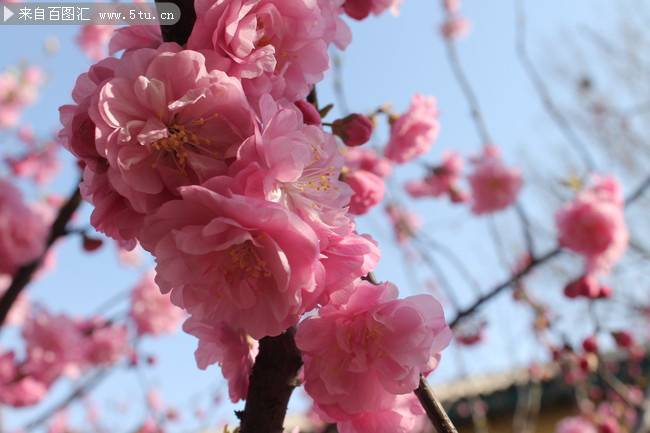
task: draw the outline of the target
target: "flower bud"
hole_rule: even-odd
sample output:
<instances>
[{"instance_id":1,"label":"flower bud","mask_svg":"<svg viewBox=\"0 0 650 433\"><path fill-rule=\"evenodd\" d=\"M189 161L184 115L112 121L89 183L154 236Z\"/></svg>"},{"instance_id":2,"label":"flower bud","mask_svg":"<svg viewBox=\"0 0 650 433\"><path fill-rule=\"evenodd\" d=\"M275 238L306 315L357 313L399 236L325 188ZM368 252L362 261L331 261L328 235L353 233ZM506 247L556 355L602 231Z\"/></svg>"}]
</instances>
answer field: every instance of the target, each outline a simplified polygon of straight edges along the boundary
<instances>
[{"instance_id":1,"label":"flower bud","mask_svg":"<svg viewBox=\"0 0 650 433\"><path fill-rule=\"evenodd\" d=\"M587 352L592 353L597 353L598 351L598 344L596 339L595 336L591 336L583 340L582 345L583 349Z\"/></svg>"},{"instance_id":2,"label":"flower bud","mask_svg":"<svg viewBox=\"0 0 650 433\"><path fill-rule=\"evenodd\" d=\"M347 146L359 146L369 141L373 131L373 123L368 117L363 115L354 113L333 122L332 126L332 130L334 134L340 137Z\"/></svg>"},{"instance_id":3,"label":"flower bud","mask_svg":"<svg viewBox=\"0 0 650 433\"><path fill-rule=\"evenodd\" d=\"M304 123L308 125L321 125L321 118L320 114L314 105L304 100L300 100L295 102L295 104L300 111L302 112L303 116Z\"/></svg>"},{"instance_id":4,"label":"flower bud","mask_svg":"<svg viewBox=\"0 0 650 433\"><path fill-rule=\"evenodd\" d=\"M634 341L633 337L629 332L625 331L613 331L612 335L617 345L621 348L629 348L633 345Z\"/></svg>"},{"instance_id":5,"label":"flower bud","mask_svg":"<svg viewBox=\"0 0 650 433\"><path fill-rule=\"evenodd\" d=\"M346 14L350 17L356 20L362 20L368 17L372 10L372 6L373 4L372 0L348 0L344 3L343 8Z\"/></svg>"}]
</instances>

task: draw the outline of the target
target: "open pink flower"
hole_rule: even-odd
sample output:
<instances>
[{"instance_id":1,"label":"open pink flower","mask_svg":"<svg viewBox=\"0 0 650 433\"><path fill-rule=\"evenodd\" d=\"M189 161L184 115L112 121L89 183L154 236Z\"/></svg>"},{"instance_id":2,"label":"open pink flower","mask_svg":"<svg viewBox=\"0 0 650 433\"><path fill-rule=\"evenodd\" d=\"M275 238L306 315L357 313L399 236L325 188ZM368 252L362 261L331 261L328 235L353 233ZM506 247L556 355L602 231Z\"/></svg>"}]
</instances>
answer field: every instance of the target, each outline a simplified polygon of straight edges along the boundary
<instances>
[{"instance_id":1,"label":"open pink flower","mask_svg":"<svg viewBox=\"0 0 650 433\"><path fill-rule=\"evenodd\" d=\"M225 172L229 160L235 157L238 148L245 139L253 133L253 117L239 81L213 69L219 61L214 54L183 50L176 44L163 44L157 49L141 49L126 52L120 61L102 63L102 70L96 67L78 81L76 90L78 106L62 107L62 119L65 127L62 134L69 148L86 162L83 191L85 197L96 206L92 223L100 230L120 240L130 241L136 236L145 214L151 214L163 203L178 196L178 186L198 183ZM84 142L82 134L94 135L96 139ZM85 118L85 102L91 120Z\"/></svg>"},{"instance_id":2,"label":"open pink flower","mask_svg":"<svg viewBox=\"0 0 650 433\"><path fill-rule=\"evenodd\" d=\"M396 241L400 244L404 244L414 236L422 224L419 217L398 204L390 203L385 207L386 213L392 224Z\"/></svg>"},{"instance_id":3,"label":"open pink flower","mask_svg":"<svg viewBox=\"0 0 650 433\"><path fill-rule=\"evenodd\" d=\"M13 274L17 268L37 258L43 252L48 229L46 221L38 211L24 203L21 192L9 182L0 177L0 274Z\"/></svg>"},{"instance_id":4,"label":"open pink flower","mask_svg":"<svg viewBox=\"0 0 650 433\"><path fill-rule=\"evenodd\" d=\"M345 166L348 171L363 170L370 172L381 178L384 178L390 175L392 171L392 164L390 160L380 155L372 148L363 148L358 147L354 148L345 148L344 150Z\"/></svg>"},{"instance_id":5,"label":"open pink flower","mask_svg":"<svg viewBox=\"0 0 650 433\"><path fill-rule=\"evenodd\" d=\"M365 413L380 413L395 406L396 395L409 393L417 388L420 374L431 371L436 367L441 352L451 340L451 332L445 322L442 306L430 295L415 296L401 300L397 299L397 289L391 284L373 285L367 282L359 282L356 286L347 291L348 296L334 296L335 301L321 308L319 314L308 318L299 325L296 340L298 346L303 353L305 382L306 390L314 400L319 410L337 422L344 422Z\"/></svg>"},{"instance_id":6,"label":"open pink flower","mask_svg":"<svg viewBox=\"0 0 650 433\"><path fill-rule=\"evenodd\" d=\"M350 200L350 213L357 215L362 215L366 213L373 207L380 203L384 199L385 187L384 180L372 173L364 170L356 170L344 176L344 181L351 187L353 194Z\"/></svg>"},{"instance_id":7,"label":"open pink flower","mask_svg":"<svg viewBox=\"0 0 650 433\"><path fill-rule=\"evenodd\" d=\"M357 414L344 421L338 423L338 431L341 433L408 433L425 431L426 423L424 414L424 410L415 395L409 394L396 396L393 406L377 411L368 412Z\"/></svg>"},{"instance_id":8,"label":"open pink flower","mask_svg":"<svg viewBox=\"0 0 650 433\"><path fill-rule=\"evenodd\" d=\"M245 334L232 328L226 323L215 320L203 320L192 317L186 321L183 327L184 331L198 338L199 342L195 355L198 368L205 369L211 364L218 363L224 376L228 381L230 400L234 402L246 399L249 385L249 379L258 350L258 342Z\"/></svg>"},{"instance_id":9,"label":"open pink flower","mask_svg":"<svg viewBox=\"0 0 650 433\"><path fill-rule=\"evenodd\" d=\"M181 199L168 202L155 214L148 218L142 237L142 245L156 256L158 274L156 280L163 292L172 291L172 302L195 315L211 314L258 339L270 335L277 335L298 321L299 315L314 307L321 290L316 282L322 277L322 266L318 261L320 253L317 236L309 226L281 205L264 200L229 193L223 185L228 179L216 178L201 186L190 186L180 188Z\"/></svg>"},{"instance_id":10,"label":"open pink flower","mask_svg":"<svg viewBox=\"0 0 650 433\"><path fill-rule=\"evenodd\" d=\"M437 137L439 132L438 112L435 98L417 94L412 98L410 108L403 114L393 121L391 127L390 138L385 150L385 156L393 161L397 163L405 163L427 152Z\"/></svg>"},{"instance_id":11,"label":"open pink flower","mask_svg":"<svg viewBox=\"0 0 650 433\"><path fill-rule=\"evenodd\" d=\"M492 213L502 210L512 205L516 200L523 184L521 172L518 168L507 167L503 162L498 148L488 144L480 156L473 160L474 170L468 177L472 192L472 212L478 215Z\"/></svg>"},{"instance_id":12,"label":"open pink flower","mask_svg":"<svg viewBox=\"0 0 650 433\"><path fill-rule=\"evenodd\" d=\"M154 280L154 272L147 272L139 281L133 289L131 295L131 307L130 316L134 321L139 335L160 335L166 333L170 333L176 330L183 316L182 310L172 304L168 295L160 293L160 291Z\"/></svg>"},{"instance_id":13,"label":"open pink flower","mask_svg":"<svg viewBox=\"0 0 650 433\"><path fill-rule=\"evenodd\" d=\"M278 0L235 0L229 1L199 0L194 3L198 17L188 42L189 49L212 49L229 62L228 73L246 80L256 79L249 89L250 94L260 89L259 94L271 92L277 97L284 96L293 101L304 98L310 90L310 86L321 80L329 66L328 45L334 41L343 46L347 43L348 33L338 19L338 11L331 0L297 0L290 2Z\"/></svg>"},{"instance_id":14,"label":"open pink flower","mask_svg":"<svg viewBox=\"0 0 650 433\"><path fill-rule=\"evenodd\" d=\"M101 318L96 318L89 322L82 323L82 329L91 326L86 335L84 361L93 366L104 366L113 364L126 355L129 348L128 337L128 331L125 325L120 325L105 323Z\"/></svg>"},{"instance_id":15,"label":"open pink flower","mask_svg":"<svg viewBox=\"0 0 650 433\"><path fill-rule=\"evenodd\" d=\"M80 31L76 38L76 42L84 53L93 61L98 61L106 57L108 53L108 44L113 34L115 27L110 25L87 24L81 27Z\"/></svg>"},{"instance_id":16,"label":"open pink flower","mask_svg":"<svg viewBox=\"0 0 650 433\"><path fill-rule=\"evenodd\" d=\"M563 206L556 215L556 221L559 233L559 241L561 245L584 257L586 261L587 272L591 274L607 273L610 269L622 256L627 248L629 236L625 221L622 195L620 191L620 185L614 177L596 177L592 185L578 194L573 200Z\"/></svg>"},{"instance_id":17,"label":"open pink flower","mask_svg":"<svg viewBox=\"0 0 650 433\"><path fill-rule=\"evenodd\" d=\"M247 196L257 196L281 204L299 216L315 230L321 241L321 249L327 247L329 237L346 234L351 223L346 208L350 200L351 191L347 184L339 180L344 161L333 136L324 132L320 127L305 124L301 112L292 105L285 108L281 107L267 95L260 99L260 130L256 137L244 143L239 152L237 162L232 165L230 172L235 178L234 191Z\"/></svg>"}]
</instances>

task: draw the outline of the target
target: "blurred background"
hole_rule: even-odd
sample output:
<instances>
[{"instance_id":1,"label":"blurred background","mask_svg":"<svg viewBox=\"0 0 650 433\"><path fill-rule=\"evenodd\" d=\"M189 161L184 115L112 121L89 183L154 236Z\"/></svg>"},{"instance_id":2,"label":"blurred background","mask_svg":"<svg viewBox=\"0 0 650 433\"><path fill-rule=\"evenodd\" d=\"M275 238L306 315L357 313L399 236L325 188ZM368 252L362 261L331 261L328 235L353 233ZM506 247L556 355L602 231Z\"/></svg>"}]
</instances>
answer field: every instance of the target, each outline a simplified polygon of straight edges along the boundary
<instances>
[{"instance_id":1,"label":"blurred background","mask_svg":"<svg viewBox=\"0 0 650 433\"><path fill-rule=\"evenodd\" d=\"M368 113L387 103L397 113L405 111L414 93L435 96L440 111L441 133L434 147L421 161L435 165L445 150L454 150L467 157L479 154L483 142L477 134L457 70L472 90L493 144L499 145L508 164L520 167L526 178L520 204L526 211L537 251L551 250L556 243L554 213L573 194L572 183L586 174L580 148L584 146L594 162L594 171L618 175L628 195L648 176L650 95L650 6L642 0L535 0L463 1L461 13L472 24L466 36L449 40L440 36L445 10L435 1L405 0L398 16L385 15L360 22L350 21L354 40L345 52L332 52L333 69L318 87L320 104L335 103L331 119L348 111ZM567 253L548 261L457 325L456 339L429 380L463 431L553 431L558 420L577 411L595 389L625 395L643 389L647 371L643 347L650 331L648 198L641 197L625 211L632 238L630 250L607 280L615 295L607 301L566 300L562 288L581 273L580 261ZM431 291L443 301L450 320L496 286L509 279L528 250L516 209L478 218L465 207L440 199L413 200L403 191L404 182L425 176L424 163L395 168L386 201L414 212L421 222L416 238L401 244L382 204L359 220L359 232L372 234L383 250L376 278L396 283L404 296ZM197 340L179 330L171 335L141 339L136 349L137 367L127 362L115 368L67 408L69 431L135 432L154 407L164 416L166 432L222 431L224 424L237 425L232 405L228 402L226 386L217 365L203 372L196 367L193 355ZM106 314L127 309L130 290L153 263L144 251L127 257L109 240L89 254L78 237L70 237L57 244L51 269L28 287L30 303L83 318L101 309ZM58 107L70 102L75 78L93 62L78 44L80 26L0 26L2 69L38 66L45 76L35 103L24 110L18 125L31 128L39 142L53 140L59 127ZM631 331L636 342L633 363L629 350L621 350L613 339L602 338L601 362L611 367L611 375L601 387L578 386L561 362L553 363L553 348L574 347L576 368L591 360L580 355L582 341L597 329ZM53 419L44 417L87 378L60 380L44 402L25 409L1 408L2 432L14 432L37 420L33 431L47 431ZM79 173L72 157L62 150L57 153L62 167L53 182L42 185L26 180L18 183L32 201L51 194L65 196L73 189ZM1 156L19 155L23 146L15 128L0 129ZM0 337L0 347L21 350L20 327L6 328ZM292 399L290 413L301 414L309 407L308 397L298 391ZM380 124L370 145L380 149L386 141L388 129ZM75 221L87 226L91 207L84 204ZM518 285L525 286L526 300L516 296ZM612 398L626 406L625 398Z\"/></svg>"}]
</instances>

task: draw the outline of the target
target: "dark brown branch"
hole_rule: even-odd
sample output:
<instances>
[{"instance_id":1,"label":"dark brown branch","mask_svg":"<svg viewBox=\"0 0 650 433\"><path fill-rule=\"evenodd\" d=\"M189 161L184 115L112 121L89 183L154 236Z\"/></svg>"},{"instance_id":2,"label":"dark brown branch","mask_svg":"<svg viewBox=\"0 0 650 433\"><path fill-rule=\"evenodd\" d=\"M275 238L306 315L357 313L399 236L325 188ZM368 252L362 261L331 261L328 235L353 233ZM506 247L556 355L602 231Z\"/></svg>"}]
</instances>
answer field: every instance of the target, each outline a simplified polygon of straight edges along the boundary
<instances>
[{"instance_id":1,"label":"dark brown branch","mask_svg":"<svg viewBox=\"0 0 650 433\"><path fill-rule=\"evenodd\" d=\"M187 41L192 31L196 17L193 0L156 0L156 3L172 3L177 5L180 10L180 19L176 24L170 25L161 25L161 31L164 42L175 42L183 46Z\"/></svg>"},{"instance_id":2,"label":"dark brown branch","mask_svg":"<svg viewBox=\"0 0 650 433\"><path fill-rule=\"evenodd\" d=\"M19 268L14 275L11 284L0 300L0 330L13 305L23 290L29 283L43 262L48 251L57 239L67 234L66 226L81 203L81 197L78 185L75 190L60 209L58 214L50 229L42 254L35 260Z\"/></svg>"},{"instance_id":3,"label":"dark brown branch","mask_svg":"<svg viewBox=\"0 0 650 433\"><path fill-rule=\"evenodd\" d=\"M292 393L296 386L297 375L302 363L301 355L294 341L295 328L291 328L281 335L276 337L266 337L260 340L259 353L256 359L250 379L250 383L245 407L241 417L241 428L240 433L282 433L284 420L289 400Z\"/></svg>"},{"instance_id":4,"label":"dark brown branch","mask_svg":"<svg viewBox=\"0 0 650 433\"><path fill-rule=\"evenodd\" d=\"M421 376L418 388L414 392L426 412L428 417L438 433L458 433L455 427L445 411L441 403L435 396L433 392L430 388L425 378Z\"/></svg>"}]
</instances>

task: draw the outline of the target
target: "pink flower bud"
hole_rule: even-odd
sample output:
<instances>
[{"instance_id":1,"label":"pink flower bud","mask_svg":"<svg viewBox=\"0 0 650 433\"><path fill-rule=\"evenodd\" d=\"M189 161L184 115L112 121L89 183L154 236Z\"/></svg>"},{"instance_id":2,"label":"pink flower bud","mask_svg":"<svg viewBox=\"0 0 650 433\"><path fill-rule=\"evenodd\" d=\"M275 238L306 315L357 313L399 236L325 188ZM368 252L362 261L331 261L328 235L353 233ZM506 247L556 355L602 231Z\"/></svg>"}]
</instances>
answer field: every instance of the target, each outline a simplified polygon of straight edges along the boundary
<instances>
[{"instance_id":1,"label":"pink flower bud","mask_svg":"<svg viewBox=\"0 0 650 433\"><path fill-rule=\"evenodd\" d=\"M334 121L332 126L332 130L334 134L340 137L347 146L359 146L369 141L373 131L373 125L371 120L366 116L359 114L353 113L341 119Z\"/></svg>"},{"instance_id":2,"label":"pink flower bud","mask_svg":"<svg viewBox=\"0 0 650 433\"><path fill-rule=\"evenodd\" d=\"M303 115L304 123L310 125L321 125L321 117L317 109L310 103L305 100L299 100L295 102L296 107L301 111Z\"/></svg>"},{"instance_id":3,"label":"pink flower bud","mask_svg":"<svg viewBox=\"0 0 650 433\"><path fill-rule=\"evenodd\" d=\"M622 348L629 348L633 345L634 341L633 336L629 332L625 331L613 331L612 335L617 345Z\"/></svg>"},{"instance_id":4,"label":"pink flower bud","mask_svg":"<svg viewBox=\"0 0 650 433\"><path fill-rule=\"evenodd\" d=\"M362 20L368 17L372 10L373 4L372 0L348 0L344 3L343 8L347 15L356 20Z\"/></svg>"},{"instance_id":5,"label":"pink flower bud","mask_svg":"<svg viewBox=\"0 0 650 433\"><path fill-rule=\"evenodd\" d=\"M598 351L598 344L596 339L595 336L591 336L583 340L582 345L583 349L587 352L593 353L597 353Z\"/></svg>"}]
</instances>

